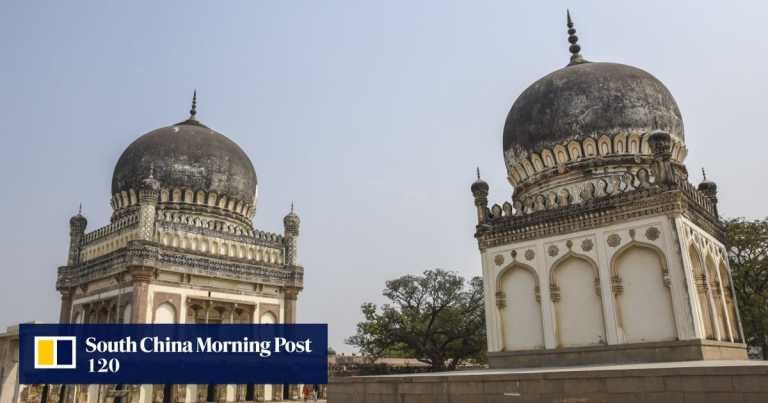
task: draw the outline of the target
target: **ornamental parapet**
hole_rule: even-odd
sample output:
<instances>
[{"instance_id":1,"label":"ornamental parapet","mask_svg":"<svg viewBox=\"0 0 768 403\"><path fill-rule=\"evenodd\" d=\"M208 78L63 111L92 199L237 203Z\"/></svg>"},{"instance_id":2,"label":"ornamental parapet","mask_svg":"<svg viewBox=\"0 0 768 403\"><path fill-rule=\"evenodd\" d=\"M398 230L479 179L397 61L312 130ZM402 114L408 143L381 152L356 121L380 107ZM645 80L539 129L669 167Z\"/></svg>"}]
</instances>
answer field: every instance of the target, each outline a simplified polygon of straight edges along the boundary
<instances>
[{"instance_id":1,"label":"ornamental parapet","mask_svg":"<svg viewBox=\"0 0 768 403\"><path fill-rule=\"evenodd\" d=\"M75 286L111 276L126 271L129 267L138 266L151 267L166 271L279 286L303 287L303 270L300 266L294 267L286 267L282 265L266 263L253 264L243 259L231 258L219 258L188 253L163 247L151 242L135 240L130 242L127 247L99 257L76 266L62 266L58 271L57 288L61 289Z\"/></svg>"},{"instance_id":2,"label":"ornamental parapet","mask_svg":"<svg viewBox=\"0 0 768 403\"><path fill-rule=\"evenodd\" d=\"M133 228L138 225L139 218L137 214L132 214L116 220L109 224L84 235L81 246L85 246L108 236L121 232L126 229Z\"/></svg>"},{"instance_id":3,"label":"ornamental parapet","mask_svg":"<svg viewBox=\"0 0 768 403\"><path fill-rule=\"evenodd\" d=\"M563 191L531 196L486 208L485 218L477 227L476 237L482 249L514 242L561 234L570 233L612 224L634 217L676 213L683 214L699 225L706 228L717 237L721 237L723 228L712 202L684 178L677 176L671 184L657 184L648 170L642 168L633 173L629 172L609 178L600 178L585 182L574 192Z\"/></svg>"},{"instance_id":4,"label":"ornamental parapet","mask_svg":"<svg viewBox=\"0 0 768 403\"><path fill-rule=\"evenodd\" d=\"M239 226L227 224L218 220L202 217L184 214L180 214L165 212L159 212L156 223L157 228L169 232L177 231L197 234L208 237L225 239L242 243L275 248L282 248L284 240L282 235L254 229L245 230Z\"/></svg>"}]
</instances>

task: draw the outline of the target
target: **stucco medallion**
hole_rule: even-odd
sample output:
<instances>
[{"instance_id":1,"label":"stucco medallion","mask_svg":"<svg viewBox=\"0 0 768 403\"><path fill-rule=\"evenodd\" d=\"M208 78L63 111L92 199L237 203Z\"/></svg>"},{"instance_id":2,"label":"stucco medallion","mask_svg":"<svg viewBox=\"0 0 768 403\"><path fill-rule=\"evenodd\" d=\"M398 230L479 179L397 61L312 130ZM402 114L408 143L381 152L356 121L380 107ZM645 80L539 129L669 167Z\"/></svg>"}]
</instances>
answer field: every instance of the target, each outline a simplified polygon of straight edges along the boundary
<instances>
[{"instance_id":1,"label":"stucco medallion","mask_svg":"<svg viewBox=\"0 0 768 403\"><path fill-rule=\"evenodd\" d=\"M535 252L531 249L528 249L525 253L525 258L530 261L531 259L532 261L535 256Z\"/></svg>"},{"instance_id":2,"label":"stucco medallion","mask_svg":"<svg viewBox=\"0 0 768 403\"><path fill-rule=\"evenodd\" d=\"M607 244L611 247L617 247L621 242L621 237L617 234L611 234L607 239Z\"/></svg>"},{"instance_id":3,"label":"stucco medallion","mask_svg":"<svg viewBox=\"0 0 768 403\"><path fill-rule=\"evenodd\" d=\"M645 235L647 239L653 241L659 238L660 234L660 230L658 228L654 227L650 227L646 230Z\"/></svg>"},{"instance_id":4,"label":"stucco medallion","mask_svg":"<svg viewBox=\"0 0 768 403\"><path fill-rule=\"evenodd\" d=\"M559 251L559 248L555 245L551 245L550 247L549 245L548 252L549 256L553 257L558 255Z\"/></svg>"},{"instance_id":5,"label":"stucco medallion","mask_svg":"<svg viewBox=\"0 0 768 403\"><path fill-rule=\"evenodd\" d=\"M587 252L591 251L594 245L593 246L593 241L590 239L584 239L581 244L581 247L583 251Z\"/></svg>"},{"instance_id":6,"label":"stucco medallion","mask_svg":"<svg viewBox=\"0 0 768 403\"><path fill-rule=\"evenodd\" d=\"M494 257L494 261L497 266L501 266L504 262L504 260L505 260L503 255L502 255L499 254Z\"/></svg>"}]
</instances>

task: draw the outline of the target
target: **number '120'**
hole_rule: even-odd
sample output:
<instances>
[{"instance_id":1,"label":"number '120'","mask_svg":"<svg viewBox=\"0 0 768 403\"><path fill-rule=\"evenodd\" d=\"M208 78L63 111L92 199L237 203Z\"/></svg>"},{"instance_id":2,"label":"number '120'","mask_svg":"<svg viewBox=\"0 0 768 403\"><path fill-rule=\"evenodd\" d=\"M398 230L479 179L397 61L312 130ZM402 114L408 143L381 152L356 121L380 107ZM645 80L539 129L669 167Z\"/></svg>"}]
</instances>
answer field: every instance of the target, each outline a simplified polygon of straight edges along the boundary
<instances>
[{"instance_id":1,"label":"number '120'","mask_svg":"<svg viewBox=\"0 0 768 403\"><path fill-rule=\"evenodd\" d=\"M89 359L89 373L115 373L119 371L120 365L118 358L100 358L98 359Z\"/></svg>"}]
</instances>

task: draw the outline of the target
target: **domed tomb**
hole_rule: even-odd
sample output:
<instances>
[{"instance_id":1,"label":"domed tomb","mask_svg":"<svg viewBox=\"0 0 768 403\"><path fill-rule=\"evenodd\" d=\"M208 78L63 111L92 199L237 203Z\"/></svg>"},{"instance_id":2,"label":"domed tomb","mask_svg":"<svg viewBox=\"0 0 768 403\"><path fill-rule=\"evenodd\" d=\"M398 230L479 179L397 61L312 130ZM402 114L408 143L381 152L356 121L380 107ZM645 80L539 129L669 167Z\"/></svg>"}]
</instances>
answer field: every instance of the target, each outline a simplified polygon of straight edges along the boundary
<instances>
[{"instance_id":1,"label":"domed tomb","mask_svg":"<svg viewBox=\"0 0 768 403\"><path fill-rule=\"evenodd\" d=\"M665 85L651 74L636 67L615 63L591 62L581 57L575 35L571 34L571 62L566 66L547 75L533 83L516 99L507 116L503 133L503 149L510 182L514 185L531 185L545 175L538 175L544 171L563 173L565 166L590 160L590 166L609 166L647 165L644 157L650 158L650 151L647 146L647 137L651 132L660 130L670 134L675 144L673 160L681 163L685 156L683 121L677 103Z\"/></svg>"},{"instance_id":2,"label":"domed tomb","mask_svg":"<svg viewBox=\"0 0 768 403\"><path fill-rule=\"evenodd\" d=\"M150 176L159 182L161 190L160 205L174 205L180 208L201 205L207 207L208 213L223 213L250 219L257 199L257 177L251 161L243 150L233 141L197 120L193 108L191 117L183 122L151 131L138 138L125 149L115 167L112 180L113 205L116 213L135 205L135 196L145 180Z\"/></svg>"}]
</instances>

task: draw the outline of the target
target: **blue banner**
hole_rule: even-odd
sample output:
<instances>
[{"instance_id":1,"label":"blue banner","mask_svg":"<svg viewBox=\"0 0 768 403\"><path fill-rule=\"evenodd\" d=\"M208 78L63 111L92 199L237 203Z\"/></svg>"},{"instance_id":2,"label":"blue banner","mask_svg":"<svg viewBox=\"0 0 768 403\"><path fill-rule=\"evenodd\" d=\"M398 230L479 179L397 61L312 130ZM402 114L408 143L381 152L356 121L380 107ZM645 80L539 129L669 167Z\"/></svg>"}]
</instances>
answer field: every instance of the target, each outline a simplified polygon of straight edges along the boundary
<instances>
[{"instance_id":1,"label":"blue banner","mask_svg":"<svg viewBox=\"0 0 768 403\"><path fill-rule=\"evenodd\" d=\"M256 324L187 324L171 325L99 324L62 325L46 324L21 324L20 329L20 363L19 382L23 384L326 384L328 375L327 358L327 324L260 325Z\"/></svg>"}]
</instances>

